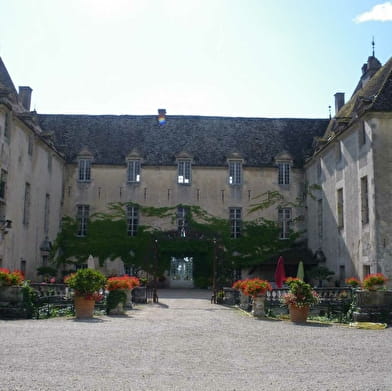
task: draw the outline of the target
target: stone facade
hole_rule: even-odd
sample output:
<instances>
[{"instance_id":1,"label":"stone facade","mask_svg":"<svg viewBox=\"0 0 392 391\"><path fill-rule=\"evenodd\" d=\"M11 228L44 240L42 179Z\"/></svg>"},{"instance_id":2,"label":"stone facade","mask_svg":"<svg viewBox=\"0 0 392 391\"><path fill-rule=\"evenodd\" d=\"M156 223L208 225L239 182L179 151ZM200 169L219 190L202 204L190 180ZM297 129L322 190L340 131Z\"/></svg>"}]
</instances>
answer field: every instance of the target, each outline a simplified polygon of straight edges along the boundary
<instances>
[{"instance_id":1,"label":"stone facade","mask_svg":"<svg viewBox=\"0 0 392 391\"><path fill-rule=\"evenodd\" d=\"M240 208L242 220L252 220L259 217L278 220L277 205L248 215L249 207L256 202L254 197L269 191L278 191L289 204L295 203L307 193L307 209L291 207L290 220L305 214L305 220L299 219L292 228L306 231L309 248L314 252L320 248L326 256L326 266L335 272L335 279L341 282L348 276L362 277L369 272L383 272L392 278L392 256L390 202L391 177L390 168L392 106L391 60L383 66L372 56L363 69L363 75L351 99L345 105L343 93L336 94L337 115L330 121L315 119L285 119L173 116L160 111L165 121L158 121L157 116L130 116L42 115L30 111L31 88L22 86L17 93L3 63L0 58L0 125L1 163L0 209L1 213L0 266L12 269L25 269L28 278L37 279L36 268L44 264L42 248L45 238L52 242L59 231L61 216L76 217L80 208L87 207L88 215L107 210L108 204L114 202L132 202L145 206L170 207L182 204L199 206L214 216L229 219L230 208ZM173 230L175 222L146 218L139 223L154 225L164 230ZM106 272L124 272L121 259L106 266ZM290 177L287 184L284 178L288 172Z\"/></svg>"},{"instance_id":2,"label":"stone facade","mask_svg":"<svg viewBox=\"0 0 392 391\"><path fill-rule=\"evenodd\" d=\"M392 269L391 216L389 212L391 205L390 193L392 186L390 150L391 151L392 136L390 131L392 124L392 107L390 99L392 64L391 60L383 67L379 64L378 70L372 69L372 78L363 79L351 99L343 107L339 107L336 116L332 119L324 137L320 142L314 155L306 164L306 182L319 186L312 197L308 197L307 205L308 245L314 251L320 248L326 256L326 264L342 283L345 277L355 276L361 278L370 273L381 272L392 278ZM366 65L374 67L377 62L371 57L363 69L364 75L368 74Z\"/></svg>"}]
</instances>

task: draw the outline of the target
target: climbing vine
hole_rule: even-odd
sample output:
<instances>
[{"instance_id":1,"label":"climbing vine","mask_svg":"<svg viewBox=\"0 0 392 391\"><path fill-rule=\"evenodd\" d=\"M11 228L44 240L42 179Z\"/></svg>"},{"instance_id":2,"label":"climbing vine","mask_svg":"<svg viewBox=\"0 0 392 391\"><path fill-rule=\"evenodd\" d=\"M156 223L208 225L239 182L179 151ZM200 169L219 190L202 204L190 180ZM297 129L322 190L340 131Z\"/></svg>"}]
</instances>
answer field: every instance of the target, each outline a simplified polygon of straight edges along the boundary
<instances>
[{"instance_id":1,"label":"climbing vine","mask_svg":"<svg viewBox=\"0 0 392 391\"><path fill-rule=\"evenodd\" d=\"M80 264L85 263L90 254L98 258L101 267L105 260L121 259L126 265L160 275L169 270L171 258L192 256L194 260L194 277L197 285L208 285L210 278L213 258L217 257L221 271L226 270L229 275L234 269L259 264L273 254L291 245L299 234L293 232L288 240L283 241L279 240L279 227L276 222L260 219L243 223L240 238L231 239L231 228L228 220L214 217L198 206L186 205L159 208L142 206L135 203L109 203L107 212L102 212L92 215L88 222L88 234L84 237L77 237L78 221L70 217L65 217L62 222L62 228L53 246L51 258L58 266L62 264ZM141 216L151 218L151 225L139 225L136 236L129 236L127 232L127 224L126 209L127 205L137 207ZM186 235L182 238L176 230L163 230L159 228L167 221L170 227L177 220L177 207L186 208ZM260 207L249 211L269 207L282 200L277 193L269 193L267 200L262 199ZM160 262L155 262L157 257Z\"/></svg>"}]
</instances>

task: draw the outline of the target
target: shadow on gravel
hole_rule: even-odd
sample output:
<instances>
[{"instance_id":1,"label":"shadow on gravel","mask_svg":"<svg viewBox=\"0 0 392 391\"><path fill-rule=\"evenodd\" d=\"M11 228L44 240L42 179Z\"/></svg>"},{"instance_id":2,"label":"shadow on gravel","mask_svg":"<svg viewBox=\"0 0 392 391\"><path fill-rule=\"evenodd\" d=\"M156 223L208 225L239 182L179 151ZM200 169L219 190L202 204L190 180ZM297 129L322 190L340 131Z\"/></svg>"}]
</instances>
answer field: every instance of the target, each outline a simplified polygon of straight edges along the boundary
<instances>
[{"instance_id":1,"label":"shadow on gravel","mask_svg":"<svg viewBox=\"0 0 392 391\"><path fill-rule=\"evenodd\" d=\"M293 322L291 323L295 326L306 327L332 327L332 325L331 324L321 323L315 323L311 322L303 323L297 323Z\"/></svg>"},{"instance_id":2,"label":"shadow on gravel","mask_svg":"<svg viewBox=\"0 0 392 391\"><path fill-rule=\"evenodd\" d=\"M80 323L99 323L106 322L108 321L100 318L84 319L70 318L68 320Z\"/></svg>"}]
</instances>

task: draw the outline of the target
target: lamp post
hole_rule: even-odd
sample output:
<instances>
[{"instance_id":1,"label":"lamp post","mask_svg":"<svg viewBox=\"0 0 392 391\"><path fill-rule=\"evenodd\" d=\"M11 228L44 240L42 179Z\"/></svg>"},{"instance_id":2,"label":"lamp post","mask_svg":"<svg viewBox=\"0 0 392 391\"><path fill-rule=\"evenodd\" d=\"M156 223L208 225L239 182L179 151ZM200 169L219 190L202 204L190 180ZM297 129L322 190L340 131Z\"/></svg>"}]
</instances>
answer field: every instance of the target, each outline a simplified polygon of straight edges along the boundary
<instances>
[{"instance_id":1,"label":"lamp post","mask_svg":"<svg viewBox=\"0 0 392 391\"><path fill-rule=\"evenodd\" d=\"M154 273L153 296L153 302L156 303L158 302L157 287L157 279L158 259L158 241L156 238L154 241Z\"/></svg>"},{"instance_id":2,"label":"lamp post","mask_svg":"<svg viewBox=\"0 0 392 391\"><path fill-rule=\"evenodd\" d=\"M213 302L216 303L216 293L217 295L216 286L216 282L217 256L217 242L216 238L213 238L213 277L212 275L213 292L212 299L213 297Z\"/></svg>"}]
</instances>

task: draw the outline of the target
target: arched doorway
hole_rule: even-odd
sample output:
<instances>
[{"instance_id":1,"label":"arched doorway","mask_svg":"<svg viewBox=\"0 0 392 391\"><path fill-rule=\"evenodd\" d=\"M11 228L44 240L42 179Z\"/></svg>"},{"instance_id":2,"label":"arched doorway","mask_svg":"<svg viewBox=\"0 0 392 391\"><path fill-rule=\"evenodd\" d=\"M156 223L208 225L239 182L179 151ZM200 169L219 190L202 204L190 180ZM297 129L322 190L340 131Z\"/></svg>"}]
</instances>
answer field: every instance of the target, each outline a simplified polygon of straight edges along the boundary
<instances>
[{"instance_id":1,"label":"arched doorway","mask_svg":"<svg viewBox=\"0 0 392 391\"><path fill-rule=\"evenodd\" d=\"M194 288L193 273L193 257L188 257L178 258L172 257L171 259L169 276L170 282L170 288Z\"/></svg>"}]
</instances>

